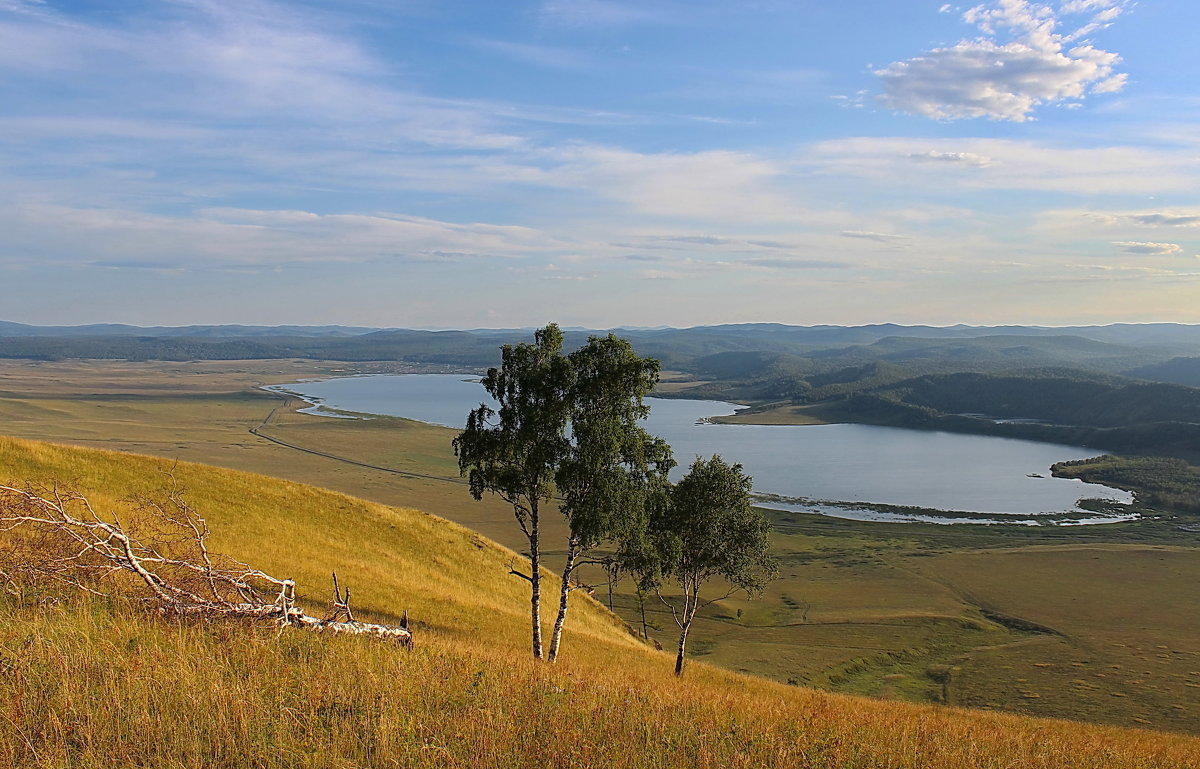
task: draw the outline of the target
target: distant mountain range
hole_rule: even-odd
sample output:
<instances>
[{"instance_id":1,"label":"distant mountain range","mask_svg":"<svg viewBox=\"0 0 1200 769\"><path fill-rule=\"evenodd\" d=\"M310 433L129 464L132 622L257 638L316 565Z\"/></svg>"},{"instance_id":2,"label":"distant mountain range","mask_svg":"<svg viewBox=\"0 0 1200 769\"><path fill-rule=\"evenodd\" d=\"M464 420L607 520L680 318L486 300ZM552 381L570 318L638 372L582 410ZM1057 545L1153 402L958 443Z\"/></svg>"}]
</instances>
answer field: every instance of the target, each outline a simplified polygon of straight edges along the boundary
<instances>
[{"instance_id":1,"label":"distant mountain range","mask_svg":"<svg viewBox=\"0 0 1200 769\"><path fill-rule=\"evenodd\" d=\"M121 324L95 324L71 326L36 326L0 320L0 337L77 337L100 336L189 337L235 338L269 336L298 336L305 337L352 336L379 331L375 328L340 326L256 326L234 325L197 325L177 327L143 327Z\"/></svg>"},{"instance_id":2,"label":"distant mountain range","mask_svg":"<svg viewBox=\"0 0 1200 769\"><path fill-rule=\"evenodd\" d=\"M1126 344L1187 345L1200 347L1200 325L1164 323L1058 327L1008 325L1002 326L945 326L878 324L855 326L818 325L800 326L770 323L745 323L681 328L667 327L642 328L622 327L611 330L630 338L652 338L684 336L699 338L753 339L783 345L827 346L839 344L869 344L889 337L945 339L1003 335L1028 336L1077 336L1098 341ZM263 337L351 337L372 334L468 334L487 337L528 335L533 328L476 329L441 331L332 325L313 326L205 325L143 327L123 324L94 324L67 326L38 326L0 320L0 337L110 337L114 336L232 338ZM608 329L594 330L577 327L564 327L567 336L606 333Z\"/></svg>"},{"instance_id":3,"label":"distant mountain range","mask_svg":"<svg viewBox=\"0 0 1200 769\"><path fill-rule=\"evenodd\" d=\"M641 354L658 358L666 368L725 378L755 378L784 374L808 377L850 367L885 363L924 373L959 371L1006 371L1039 368L1063 368L1191 384L1200 350L1200 326L1162 323L1072 327L928 325L801 326L755 323L676 328L616 329L616 333L629 339ZM532 329L487 329L438 331L341 326L293 326L200 325L179 327L144 327L116 324L69 326L37 326L0 321L0 358L64 359L73 358L159 360L303 358L348 361L412 361L482 368L498 363L498 345L532 340ZM583 344L589 335L606 332L567 327L564 331L568 348Z\"/></svg>"},{"instance_id":4,"label":"distant mountain range","mask_svg":"<svg viewBox=\"0 0 1200 769\"><path fill-rule=\"evenodd\" d=\"M1123 324L1069 327L997 326L791 326L780 324L738 324L687 328L615 329L643 355L658 359L666 370L688 373L696 384L682 396L742 401L764 410L784 406L816 406L834 420L992 434L1120 451L1200 457L1200 326L1176 324ZM229 325L146 328L111 324L65 327L42 327L0 322L0 358L46 360L81 359L192 361L199 360L301 359L334 361L423 363L480 371L500 363L499 345L533 340L533 329L488 329L441 331L334 326L253 326ZM565 346L573 350L599 331L564 328Z\"/></svg>"}]
</instances>

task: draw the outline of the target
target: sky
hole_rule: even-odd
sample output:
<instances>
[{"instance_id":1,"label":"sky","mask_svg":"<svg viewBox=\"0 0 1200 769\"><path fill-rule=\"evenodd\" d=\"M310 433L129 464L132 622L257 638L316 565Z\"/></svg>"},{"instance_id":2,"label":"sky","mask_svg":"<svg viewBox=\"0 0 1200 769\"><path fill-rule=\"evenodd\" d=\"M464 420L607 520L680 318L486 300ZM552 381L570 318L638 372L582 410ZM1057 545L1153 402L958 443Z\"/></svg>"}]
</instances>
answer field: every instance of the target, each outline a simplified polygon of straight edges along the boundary
<instances>
[{"instance_id":1,"label":"sky","mask_svg":"<svg viewBox=\"0 0 1200 769\"><path fill-rule=\"evenodd\" d=\"M803 325L880 323L1068 325L1119 322L1200 322L1200 63L1196 56L1200 6L1195 0L1008 0L962 5L918 0L305 0L0 0L0 319L37 324L332 324L426 328L526 327L550 322L595 328L759 322Z\"/></svg>"}]
</instances>

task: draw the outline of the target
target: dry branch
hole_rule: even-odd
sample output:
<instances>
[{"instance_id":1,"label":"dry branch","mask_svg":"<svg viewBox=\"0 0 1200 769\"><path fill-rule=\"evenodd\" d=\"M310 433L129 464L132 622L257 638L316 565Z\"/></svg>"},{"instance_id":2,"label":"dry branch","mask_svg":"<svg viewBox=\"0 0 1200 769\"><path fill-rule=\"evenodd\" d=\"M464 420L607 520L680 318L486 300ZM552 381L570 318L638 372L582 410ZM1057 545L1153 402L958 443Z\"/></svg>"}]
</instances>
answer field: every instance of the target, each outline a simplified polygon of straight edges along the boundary
<instances>
[{"instance_id":1,"label":"dry branch","mask_svg":"<svg viewBox=\"0 0 1200 769\"><path fill-rule=\"evenodd\" d=\"M367 635L412 647L406 614L399 627L355 621L349 605L350 589L342 591L334 574L334 596L330 614L324 619L308 615L295 605L295 581L279 579L233 559L212 554L207 547L208 524L172 489L163 500L138 500L145 533L124 524L116 512L104 519L83 495L54 488L47 491L0 485L0 532L10 532L15 541L0 565L0 578L10 587L25 583L55 582L95 595L128 597L155 611L168 615L276 621L285 626L294 626L322 632Z\"/></svg>"}]
</instances>

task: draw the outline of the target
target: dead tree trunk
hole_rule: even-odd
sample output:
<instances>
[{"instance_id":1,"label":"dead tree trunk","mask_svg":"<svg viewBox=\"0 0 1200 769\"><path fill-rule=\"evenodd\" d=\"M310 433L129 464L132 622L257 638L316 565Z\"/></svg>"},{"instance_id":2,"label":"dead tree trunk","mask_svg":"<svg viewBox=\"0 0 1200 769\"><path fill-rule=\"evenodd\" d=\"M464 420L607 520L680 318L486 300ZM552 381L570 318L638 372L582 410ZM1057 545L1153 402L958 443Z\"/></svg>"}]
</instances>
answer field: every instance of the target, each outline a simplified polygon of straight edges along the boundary
<instances>
[{"instance_id":1,"label":"dead tree trunk","mask_svg":"<svg viewBox=\"0 0 1200 769\"><path fill-rule=\"evenodd\" d=\"M99 515L83 495L54 489L45 493L0 484L0 531L30 534L29 546L13 554L12 563L0 569L7 581L54 582L92 594L130 598L162 614L211 618L266 620L317 631L371 636L411 647L413 637L404 620L400 627L360 622L354 618L349 605L349 590L341 593L335 577L333 611L326 619L309 616L295 605L295 581L280 579L231 559L210 553L207 546L207 522L172 491L163 502L142 500L142 512L158 530L157 542L148 542L130 532L115 512L107 520ZM133 578L123 586L117 578L124 574Z\"/></svg>"}]
</instances>

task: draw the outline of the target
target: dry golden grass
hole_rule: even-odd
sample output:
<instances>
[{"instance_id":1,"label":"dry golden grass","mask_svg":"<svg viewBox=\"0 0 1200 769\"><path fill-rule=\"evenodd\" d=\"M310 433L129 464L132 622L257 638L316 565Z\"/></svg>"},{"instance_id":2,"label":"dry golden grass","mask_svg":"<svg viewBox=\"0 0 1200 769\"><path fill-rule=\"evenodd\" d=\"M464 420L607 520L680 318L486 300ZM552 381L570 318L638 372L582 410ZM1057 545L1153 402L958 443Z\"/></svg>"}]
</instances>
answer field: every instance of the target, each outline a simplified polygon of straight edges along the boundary
<instances>
[{"instance_id":1,"label":"dry golden grass","mask_svg":"<svg viewBox=\"0 0 1200 769\"><path fill-rule=\"evenodd\" d=\"M431 639L410 652L359 640L221 626L155 624L132 614L85 604L44 611L6 610L0 640L6 672L0 680L0 762L7 766L72 767L634 767L908 767L928 769L1069 767L1139 769L1197 766L1200 750L1195 739L941 708L895 705L779 686L698 668L681 682L662 669L627 657L624 664L564 663L554 669L496 645Z\"/></svg>"},{"instance_id":2,"label":"dry golden grass","mask_svg":"<svg viewBox=\"0 0 1200 769\"><path fill-rule=\"evenodd\" d=\"M214 529L214 547L282 576L294 576L310 605L324 601L329 570L337 568L363 615L386 619L407 607L416 621L417 647L412 653L379 643L222 623L195 624L155 621L120 606L82 600L47 606L6 599L0 606L0 766L79 767L908 767L924 769L1070 767L1140 769L1200 766L1200 739L940 707L886 703L788 687L694 663L682 681L671 676L669 656L648 649L592 599L575 601L562 662L552 667L527 658L526 586L506 573L510 553L459 526L414 510L390 508L304 485L199 465L179 464L171 470ZM0 475L13 480L60 480L88 494L103 508L133 493L153 493L169 461L0 438Z\"/></svg>"}]
</instances>

